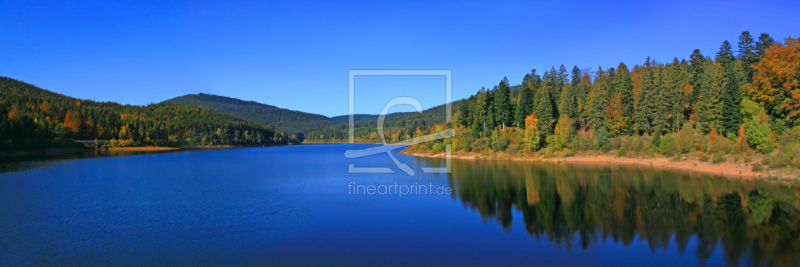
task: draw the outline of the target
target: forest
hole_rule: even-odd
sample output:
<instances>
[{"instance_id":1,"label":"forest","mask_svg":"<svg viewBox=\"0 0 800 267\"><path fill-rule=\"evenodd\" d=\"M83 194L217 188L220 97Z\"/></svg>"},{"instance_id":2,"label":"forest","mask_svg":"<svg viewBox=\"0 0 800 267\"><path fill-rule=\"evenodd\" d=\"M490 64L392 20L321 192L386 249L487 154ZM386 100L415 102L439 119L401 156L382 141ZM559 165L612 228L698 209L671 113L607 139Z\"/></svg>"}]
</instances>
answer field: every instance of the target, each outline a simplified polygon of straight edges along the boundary
<instances>
[{"instance_id":1,"label":"forest","mask_svg":"<svg viewBox=\"0 0 800 267\"><path fill-rule=\"evenodd\" d=\"M720 157L730 154L760 153L774 156L768 159L773 167L800 166L800 56L800 39L787 37L782 44L763 32L758 38L744 30L735 45L724 40L717 51L709 56L695 49L687 60L675 58L665 63L648 57L643 64L630 67L623 63L611 68L583 69L575 66L569 72L565 66L553 67L540 76L535 69L524 76L519 86L512 86L506 77L491 89L482 88L474 95L454 106L452 127L456 130L455 138L442 140L418 140L426 143L410 146L409 151L442 151L446 144L452 144L455 151L470 152L541 153L561 153L568 156L580 151L595 150L607 152L614 151L620 156L663 154L670 157L697 151ZM414 137L422 136L445 124L416 129Z\"/></svg>"},{"instance_id":2,"label":"forest","mask_svg":"<svg viewBox=\"0 0 800 267\"><path fill-rule=\"evenodd\" d=\"M192 105L210 108L219 112L235 116L255 122L276 127L291 134L295 134L302 140L303 133L306 133L326 127L341 124L341 122L322 115L309 113L281 108L252 101L248 101L222 96L200 93L186 95L163 101L162 103L186 105L188 106Z\"/></svg>"},{"instance_id":3,"label":"forest","mask_svg":"<svg viewBox=\"0 0 800 267\"><path fill-rule=\"evenodd\" d=\"M0 144L0 151L38 150L65 147L80 147L74 140L111 140L106 145L119 147L134 146L166 146L171 147L192 146L239 145L278 145L287 144L292 141L287 133L274 128L215 111L204 107L169 104L152 104L145 106L126 105L110 102L98 102L73 98L52 92L21 81L5 77L0 77L0 115Z\"/></svg>"}]
</instances>

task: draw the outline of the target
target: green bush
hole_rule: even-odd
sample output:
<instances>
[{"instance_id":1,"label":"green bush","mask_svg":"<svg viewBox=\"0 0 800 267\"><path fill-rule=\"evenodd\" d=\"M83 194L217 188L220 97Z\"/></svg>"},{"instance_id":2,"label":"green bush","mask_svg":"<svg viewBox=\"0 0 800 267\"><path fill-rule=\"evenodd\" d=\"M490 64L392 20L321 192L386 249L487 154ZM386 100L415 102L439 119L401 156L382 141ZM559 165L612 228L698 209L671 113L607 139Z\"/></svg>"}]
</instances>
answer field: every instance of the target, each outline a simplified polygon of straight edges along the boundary
<instances>
[{"instance_id":1,"label":"green bush","mask_svg":"<svg viewBox=\"0 0 800 267\"><path fill-rule=\"evenodd\" d=\"M774 151L777 147L777 143L771 141L767 141L761 144L757 147L760 153L765 154L765 155L770 153Z\"/></svg>"},{"instance_id":2,"label":"green bush","mask_svg":"<svg viewBox=\"0 0 800 267\"><path fill-rule=\"evenodd\" d=\"M744 163L748 164L752 162L752 158L748 157L747 157L744 159Z\"/></svg>"},{"instance_id":3,"label":"green bush","mask_svg":"<svg viewBox=\"0 0 800 267\"><path fill-rule=\"evenodd\" d=\"M643 138L634 138L633 150L637 152L642 152L642 148L644 148L644 140L641 139Z\"/></svg>"},{"instance_id":4,"label":"green bush","mask_svg":"<svg viewBox=\"0 0 800 267\"><path fill-rule=\"evenodd\" d=\"M702 162L707 162L711 159L710 158L708 155L705 155L701 156L699 160Z\"/></svg>"},{"instance_id":5,"label":"green bush","mask_svg":"<svg viewBox=\"0 0 800 267\"><path fill-rule=\"evenodd\" d=\"M606 131L605 127L599 127L601 128L597 131L596 138L595 142L596 148L607 152L610 147L610 142L607 130Z\"/></svg>"},{"instance_id":6,"label":"green bush","mask_svg":"<svg viewBox=\"0 0 800 267\"><path fill-rule=\"evenodd\" d=\"M760 163L754 163L752 167L752 171L756 172L760 172L763 171L764 168L763 167Z\"/></svg>"},{"instance_id":7,"label":"green bush","mask_svg":"<svg viewBox=\"0 0 800 267\"><path fill-rule=\"evenodd\" d=\"M712 163L717 164L727 161L726 157L722 154L720 153L713 155Z\"/></svg>"},{"instance_id":8,"label":"green bush","mask_svg":"<svg viewBox=\"0 0 800 267\"><path fill-rule=\"evenodd\" d=\"M472 152L476 152L479 153L481 152L489 149L488 146L488 138L487 138L483 137L485 138L481 138L477 139L473 144L472 142L471 148Z\"/></svg>"},{"instance_id":9,"label":"green bush","mask_svg":"<svg viewBox=\"0 0 800 267\"><path fill-rule=\"evenodd\" d=\"M659 133L655 133L652 138L651 141L651 146L654 148L659 148L661 144L661 137Z\"/></svg>"},{"instance_id":10,"label":"green bush","mask_svg":"<svg viewBox=\"0 0 800 267\"><path fill-rule=\"evenodd\" d=\"M461 150L465 152L470 152L472 149L470 145L471 145L471 142L464 140L459 140L457 150Z\"/></svg>"},{"instance_id":11,"label":"green bush","mask_svg":"<svg viewBox=\"0 0 800 267\"><path fill-rule=\"evenodd\" d=\"M493 138L491 146L492 149L496 151L504 151L508 147L510 143L510 139L508 138L503 137L503 133L496 133Z\"/></svg>"},{"instance_id":12,"label":"green bush","mask_svg":"<svg viewBox=\"0 0 800 267\"><path fill-rule=\"evenodd\" d=\"M620 148L617 152L617 156L620 157L625 157L627 153L627 150L623 147L624 148Z\"/></svg>"},{"instance_id":13,"label":"green bush","mask_svg":"<svg viewBox=\"0 0 800 267\"><path fill-rule=\"evenodd\" d=\"M673 134L667 134L661 139L660 146L658 146L658 150L665 155L665 156L670 157L679 153L680 152L675 144L675 140L673 136Z\"/></svg>"},{"instance_id":14,"label":"green bush","mask_svg":"<svg viewBox=\"0 0 800 267\"><path fill-rule=\"evenodd\" d=\"M772 163L769 168L781 168L786 167L792 164L792 162L791 158L783 153L780 153L772 157Z\"/></svg>"},{"instance_id":15,"label":"green bush","mask_svg":"<svg viewBox=\"0 0 800 267\"><path fill-rule=\"evenodd\" d=\"M771 160L772 160L770 156L769 155L765 155L762 159L760 163L763 165L771 165Z\"/></svg>"},{"instance_id":16,"label":"green bush","mask_svg":"<svg viewBox=\"0 0 800 267\"><path fill-rule=\"evenodd\" d=\"M446 148L445 144L441 143L437 143L433 145L431 153L439 153L444 152Z\"/></svg>"},{"instance_id":17,"label":"green bush","mask_svg":"<svg viewBox=\"0 0 800 267\"><path fill-rule=\"evenodd\" d=\"M691 123L686 123L680 131L679 133L675 134L675 149L680 153L689 153L694 145L695 141L695 131L691 125Z\"/></svg>"}]
</instances>

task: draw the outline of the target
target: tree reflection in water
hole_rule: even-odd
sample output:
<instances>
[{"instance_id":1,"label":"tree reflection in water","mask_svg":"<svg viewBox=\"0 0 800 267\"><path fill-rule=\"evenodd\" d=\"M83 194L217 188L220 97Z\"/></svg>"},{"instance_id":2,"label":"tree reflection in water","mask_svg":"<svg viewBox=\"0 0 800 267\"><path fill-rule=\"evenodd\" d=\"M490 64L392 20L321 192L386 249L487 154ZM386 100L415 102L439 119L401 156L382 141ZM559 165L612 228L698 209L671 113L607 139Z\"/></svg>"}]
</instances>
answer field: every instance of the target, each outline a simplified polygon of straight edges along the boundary
<instances>
[{"instance_id":1,"label":"tree reflection in water","mask_svg":"<svg viewBox=\"0 0 800 267\"><path fill-rule=\"evenodd\" d=\"M721 248L726 261L732 265L740 265L745 258L748 265L792 266L800 263L800 189L795 186L780 185L759 181L739 180L635 166L593 166L552 163L476 160L470 161L454 160L448 179L456 197L465 205L477 211L486 220L495 219L509 231L512 223L512 208L521 212L527 233L538 239L544 238L559 246L563 245L570 249L577 245L586 250L609 239L627 246L637 237L646 240L653 252L659 249L667 250L673 236L681 254L690 249L701 263L705 263L717 248ZM423 165L439 166L443 163L435 159L425 159ZM687 248L691 236L698 239L697 248Z\"/></svg>"}]
</instances>

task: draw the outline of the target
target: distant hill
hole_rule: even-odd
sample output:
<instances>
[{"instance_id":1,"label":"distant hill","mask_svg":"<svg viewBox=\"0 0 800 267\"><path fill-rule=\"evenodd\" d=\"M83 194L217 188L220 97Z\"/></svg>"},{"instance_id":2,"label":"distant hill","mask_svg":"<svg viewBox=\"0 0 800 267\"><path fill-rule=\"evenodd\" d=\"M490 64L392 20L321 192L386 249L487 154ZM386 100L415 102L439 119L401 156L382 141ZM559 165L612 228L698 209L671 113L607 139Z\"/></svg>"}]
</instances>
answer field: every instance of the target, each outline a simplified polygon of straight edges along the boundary
<instances>
[{"instance_id":1,"label":"distant hill","mask_svg":"<svg viewBox=\"0 0 800 267\"><path fill-rule=\"evenodd\" d=\"M426 129L431 126L446 122L446 106L444 104L425 110L421 113L414 112L394 113L392 117L386 119L383 126L385 130L397 130L402 129L405 131L413 131L419 128ZM321 137L327 141L336 140L347 140L349 133L349 125L347 123L326 127L306 134L304 139L313 141L317 140ZM373 120L364 120L360 121L356 120L354 127L354 136L365 138L369 133L373 133L377 131L377 115L365 115L364 119L367 116L375 116ZM462 100L451 102L451 109L455 109ZM334 117L337 118L343 117L347 119L347 115Z\"/></svg>"},{"instance_id":2,"label":"distant hill","mask_svg":"<svg viewBox=\"0 0 800 267\"><path fill-rule=\"evenodd\" d=\"M378 120L379 116L380 115L362 114L354 114L354 122L370 121L377 120ZM331 117L331 119L344 123L349 123L349 115L343 115L339 116ZM390 118L395 117L409 113L410 112L398 112L394 113L391 113L386 115L386 119Z\"/></svg>"},{"instance_id":3,"label":"distant hill","mask_svg":"<svg viewBox=\"0 0 800 267\"><path fill-rule=\"evenodd\" d=\"M66 148L83 147L72 140L111 140L109 146L175 146L240 145L279 145L286 144L293 138L288 134L275 128L218 112L206 107L190 106L171 104L151 104L146 106L124 105L112 102L99 102L74 98L49 91L21 81L5 77L0 77L0 147L0 154L19 151L34 151L61 147ZM294 142L300 142L302 138L294 136Z\"/></svg>"},{"instance_id":4,"label":"distant hill","mask_svg":"<svg viewBox=\"0 0 800 267\"><path fill-rule=\"evenodd\" d=\"M251 101L246 101L229 97L201 93L199 94L191 94L170 99L162 102L189 106L191 105L207 107L217 111L246 119L252 121L276 127L285 131L297 133L299 132L306 133L326 127L341 124L341 122L322 115L309 113L281 108L274 106Z\"/></svg>"}]
</instances>

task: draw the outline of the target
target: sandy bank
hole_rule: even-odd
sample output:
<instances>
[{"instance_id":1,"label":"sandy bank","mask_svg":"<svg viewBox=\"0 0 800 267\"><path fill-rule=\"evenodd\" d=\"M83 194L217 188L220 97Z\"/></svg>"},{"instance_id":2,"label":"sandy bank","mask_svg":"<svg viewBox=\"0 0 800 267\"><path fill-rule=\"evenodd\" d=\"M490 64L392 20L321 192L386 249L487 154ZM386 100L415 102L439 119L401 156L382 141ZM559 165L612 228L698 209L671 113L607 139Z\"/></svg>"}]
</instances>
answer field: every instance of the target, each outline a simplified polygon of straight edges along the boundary
<instances>
[{"instance_id":1,"label":"sandy bank","mask_svg":"<svg viewBox=\"0 0 800 267\"><path fill-rule=\"evenodd\" d=\"M730 178L751 179L755 178L760 179L766 178L770 175L765 171L759 172L753 172L752 167L742 162L736 163L730 160L724 163L714 164L710 162L701 162L695 159L686 159L679 161L673 161L672 158L659 157L655 158L635 158L619 157L608 155L579 155L570 157L548 158L543 158L521 155L501 155L493 157L488 157L478 154L470 153L468 154L452 154L452 158L456 159L477 160L504 160L527 161L556 162L562 162L572 164L621 164L647 166L664 169L672 169L724 176ZM418 157L441 158L445 157L446 153L439 153L435 154L414 152L410 153L403 151L397 151L401 154Z\"/></svg>"}]
</instances>

